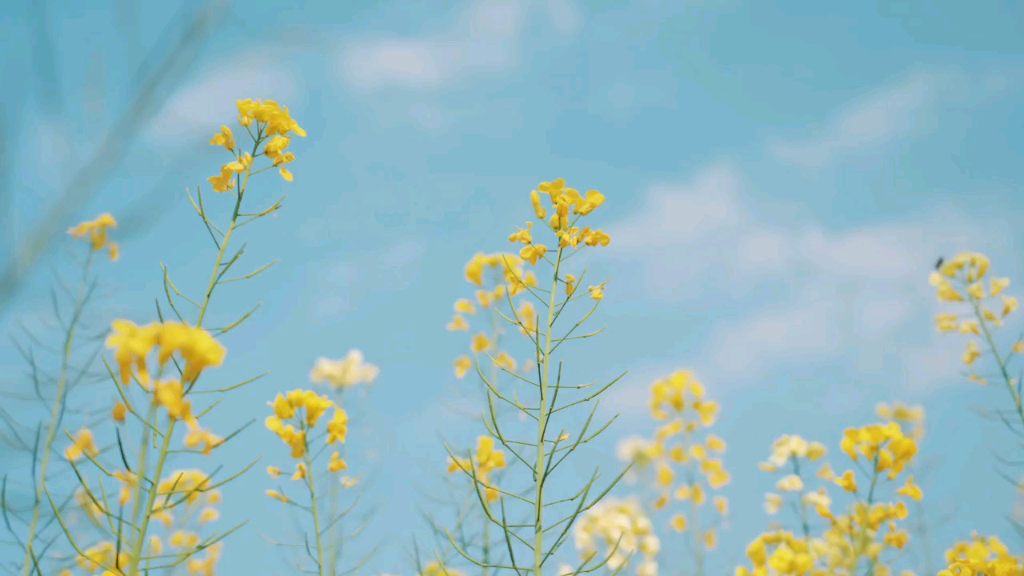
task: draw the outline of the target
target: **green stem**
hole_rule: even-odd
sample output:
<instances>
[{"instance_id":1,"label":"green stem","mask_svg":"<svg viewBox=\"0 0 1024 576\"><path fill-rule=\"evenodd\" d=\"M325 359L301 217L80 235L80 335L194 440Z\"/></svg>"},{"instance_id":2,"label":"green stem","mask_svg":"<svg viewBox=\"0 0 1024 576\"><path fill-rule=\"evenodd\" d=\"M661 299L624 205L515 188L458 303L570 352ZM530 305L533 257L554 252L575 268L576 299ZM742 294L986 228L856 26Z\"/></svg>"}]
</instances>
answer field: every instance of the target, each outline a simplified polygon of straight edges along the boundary
<instances>
[{"instance_id":1,"label":"green stem","mask_svg":"<svg viewBox=\"0 0 1024 576\"><path fill-rule=\"evenodd\" d=\"M545 479L545 448L544 439L549 413L547 403L550 372L550 355L556 298L558 290L558 282L559 270L563 248L559 247L555 263L552 284L549 301L545 343L542 357L543 367L540 385L540 395L536 473L535 529L534 540L534 565L533 572L534 576L542 576L543 546L543 487Z\"/></svg>"},{"instance_id":2,"label":"green stem","mask_svg":"<svg viewBox=\"0 0 1024 576\"><path fill-rule=\"evenodd\" d=\"M874 493L879 475L878 469L879 455L876 454L873 464L873 474L867 497L865 513L865 517L861 521L861 529L859 532L859 549L855 558L853 569L850 573L855 575L859 560L861 554L867 550L867 527L866 523L870 513L870 509L873 502ZM868 575L873 576L875 572L875 561L872 559L869 566ZM879 452L883 447L879 446Z\"/></svg>"},{"instance_id":3,"label":"green stem","mask_svg":"<svg viewBox=\"0 0 1024 576\"><path fill-rule=\"evenodd\" d=\"M693 548L694 552L697 576L704 576L704 549L701 538L698 515L698 507L691 492L690 505L690 527L694 546ZM696 474L692 457L686 467L687 480L691 487L691 491L696 485ZM692 444L692 433L686 430L684 444L688 449Z\"/></svg>"},{"instance_id":4,"label":"green stem","mask_svg":"<svg viewBox=\"0 0 1024 576\"><path fill-rule=\"evenodd\" d=\"M490 569L490 541L491 521L486 513L482 519L483 523L483 542L482 547L483 561L483 576L488 576ZM498 348L500 344L500 337L498 319L497 302L491 309L491 328L492 338L495 344L495 354L499 352ZM497 363L492 361L491 372L491 385L497 387L498 367ZM489 387L486 394L490 395Z\"/></svg>"},{"instance_id":5,"label":"green stem","mask_svg":"<svg viewBox=\"0 0 1024 576\"><path fill-rule=\"evenodd\" d=\"M803 532L805 537L805 541L810 545L810 530L806 512L806 506L804 500L805 489L803 487L798 495L799 499L800 518ZM800 477L800 470L797 456L795 454L790 457L793 465L794 473L797 477Z\"/></svg>"},{"instance_id":6,"label":"green stem","mask_svg":"<svg viewBox=\"0 0 1024 576\"><path fill-rule=\"evenodd\" d=\"M311 501L311 509L314 522L314 528L316 536L318 571L319 576L324 576L323 549L322 537L320 527L319 515L314 483L314 475L313 464L308 443L310 434L306 434L306 447L304 459L307 469L307 484L309 489ZM305 426L303 426L305 432Z\"/></svg>"},{"instance_id":7,"label":"green stem","mask_svg":"<svg viewBox=\"0 0 1024 576\"><path fill-rule=\"evenodd\" d=\"M978 300L972 298L972 306L975 314L984 333L987 342L999 366L1001 373L1014 401L1014 405L1023 425L1024 423L1024 406L1021 398L1014 389L1012 379L1009 375L1006 364L998 350L988 326L981 313Z\"/></svg>"},{"instance_id":8,"label":"green stem","mask_svg":"<svg viewBox=\"0 0 1024 576\"><path fill-rule=\"evenodd\" d=\"M336 576L337 564L343 553L344 537L344 518L338 518L328 530L328 536L331 553L331 557L329 561L329 576ZM338 502L340 491L338 482L331 481L330 499L330 518L333 520L338 512ZM338 446L339 457L344 458L345 454L345 443ZM338 390L338 405L341 406L341 401L344 395L344 387Z\"/></svg>"},{"instance_id":9,"label":"green stem","mask_svg":"<svg viewBox=\"0 0 1024 576\"><path fill-rule=\"evenodd\" d=\"M922 545L925 565L925 574L932 574L936 572L933 566L931 547L927 524L925 518L923 504L919 501L914 501L918 520L919 539Z\"/></svg>"},{"instance_id":10,"label":"green stem","mask_svg":"<svg viewBox=\"0 0 1024 576\"><path fill-rule=\"evenodd\" d=\"M73 315L66 335L56 393L46 437L43 448L39 480L36 484L35 503L26 541L26 550L23 571L23 576L28 576L38 560L34 558L34 541L36 534L42 501L43 490L47 476L48 467L59 418L64 406L68 370L76 326L79 320L84 303L85 289L88 273L92 263L94 251L90 248L83 271L82 282L79 288Z\"/></svg>"},{"instance_id":11,"label":"green stem","mask_svg":"<svg viewBox=\"0 0 1024 576\"><path fill-rule=\"evenodd\" d=\"M132 548L129 569L127 573L133 575L138 574L138 568L140 564L147 531L152 514L152 507L157 495L157 486L162 475L168 452L170 442L177 421L170 417L161 448L153 478L153 485L148 494L147 504L138 533L138 537ZM213 292L216 287L222 261L239 216L240 207L251 170L251 165L246 170L244 179L239 188L230 224L221 242L209 284L205 294L195 327L200 328L205 317ZM145 465L140 465L138 472L139 491L141 492L142 476L145 472ZM253 153L254 157L261 141L258 131ZM198 378L198 376L185 388L189 390ZM181 382L184 387L186 382Z\"/></svg>"}]
</instances>

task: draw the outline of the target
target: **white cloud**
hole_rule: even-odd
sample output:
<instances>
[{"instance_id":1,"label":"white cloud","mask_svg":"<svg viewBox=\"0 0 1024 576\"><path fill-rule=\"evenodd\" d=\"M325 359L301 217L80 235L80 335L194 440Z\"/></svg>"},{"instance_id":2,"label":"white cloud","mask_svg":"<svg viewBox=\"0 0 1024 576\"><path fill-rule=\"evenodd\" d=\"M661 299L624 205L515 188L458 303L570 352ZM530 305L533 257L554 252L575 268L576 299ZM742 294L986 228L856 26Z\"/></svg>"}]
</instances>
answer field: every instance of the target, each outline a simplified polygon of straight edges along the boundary
<instances>
[{"instance_id":1,"label":"white cloud","mask_svg":"<svg viewBox=\"0 0 1024 576\"><path fill-rule=\"evenodd\" d=\"M911 220L860 227L833 233L815 222L789 229L755 219L741 202L743 180L732 167L714 165L683 186L654 185L639 211L608 230L613 240L606 253L627 266L638 266L643 277L641 288L648 300L676 306L684 301L700 303L709 298L732 297L728 319L717 320L702 348L686 361L697 360L711 381L742 383L782 368L827 360L848 362L858 370L890 369L892 376L913 389L925 389L951 376L948 362L938 362L932 350L943 344L929 317L938 311L933 292L925 278L936 256L964 249L982 250L1003 261L1013 261L997 239L1009 234L1006 223L975 222L950 206L936 206ZM894 346L903 361L892 364Z\"/></svg>"},{"instance_id":2,"label":"white cloud","mask_svg":"<svg viewBox=\"0 0 1024 576\"><path fill-rule=\"evenodd\" d=\"M350 86L359 91L371 91L390 86L396 86L420 90L434 88L461 75L476 73L484 71L494 73L514 66L518 60L519 38L525 16L525 4L512 0L486 0L467 7L460 16L454 31L437 37L363 39L344 44L339 51L340 73Z\"/></svg>"},{"instance_id":3,"label":"white cloud","mask_svg":"<svg viewBox=\"0 0 1024 576\"><path fill-rule=\"evenodd\" d=\"M144 136L148 141L163 144L178 144L206 134L212 134L220 125L227 124L237 115L236 100L243 95L250 95L254 98L274 100L286 105L294 106L298 93L298 86L295 78L285 67L269 62L264 57L257 59L248 59L221 61L203 71L196 80L181 87L173 94L159 113Z\"/></svg>"},{"instance_id":4,"label":"white cloud","mask_svg":"<svg viewBox=\"0 0 1024 576\"><path fill-rule=\"evenodd\" d=\"M787 164L821 168L827 166L840 157L884 146L894 140L911 134L925 122L924 113L934 96L938 79L930 74L915 75L893 87L875 92L865 99L849 103L830 119L823 131L817 136L801 140L777 142L770 147L775 159Z\"/></svg>"}]
</instances>

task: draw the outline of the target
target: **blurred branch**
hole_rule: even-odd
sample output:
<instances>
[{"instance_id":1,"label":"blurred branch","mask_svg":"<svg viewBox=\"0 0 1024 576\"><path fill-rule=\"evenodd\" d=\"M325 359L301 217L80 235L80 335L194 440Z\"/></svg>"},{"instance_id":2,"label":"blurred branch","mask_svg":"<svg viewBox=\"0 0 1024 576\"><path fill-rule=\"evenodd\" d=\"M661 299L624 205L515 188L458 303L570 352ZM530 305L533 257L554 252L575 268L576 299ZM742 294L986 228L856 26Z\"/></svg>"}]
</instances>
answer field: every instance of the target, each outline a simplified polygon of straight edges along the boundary
<instances>
[{"instance_id":1,"label":"blurred branch","mask_svg":"<svg viewBox=\"0 0 1024 576\"><path fill-rule=\"evenodd\" d=\"M136 75L143 79L138 90L104 137L93 155L73 175L50 207L29 232L26 239L12 249L7 262L0 272L0 315L4 311L30 272L68 221L88 200L119 165L135 140L197 58L201 47L227 13L228 5L224 0L208 4L189 19L182 32L160 58L157 47L145 57ZM52 40L47 33L45 4L40 0L38 15L42 19L38 33L40 38L35 51L35 65L45 73L42 83L47 85L46 102L60 107L61 94L55 82L46 80L55 78L56 68L52 61ZM10 223L13 169L5 159L0 166L0 215L0 229L10 229ZM11 120L5 120L0 124L9 143L17 138L17 133L10 130ZM7 145L9 151L17 146ZM16 106L14 116L19 114Z\"/></svg>"}]
</instances>

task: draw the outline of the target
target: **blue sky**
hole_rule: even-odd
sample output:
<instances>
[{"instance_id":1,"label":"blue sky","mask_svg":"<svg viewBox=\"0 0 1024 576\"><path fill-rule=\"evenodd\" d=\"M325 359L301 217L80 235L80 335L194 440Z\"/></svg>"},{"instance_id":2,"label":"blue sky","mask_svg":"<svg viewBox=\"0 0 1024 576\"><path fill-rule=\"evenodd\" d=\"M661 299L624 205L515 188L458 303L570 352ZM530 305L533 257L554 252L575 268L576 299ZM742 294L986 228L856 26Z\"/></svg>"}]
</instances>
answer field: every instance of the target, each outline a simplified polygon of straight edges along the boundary
<instances>
[{"instance_id":1,"label":"blue sky","mask_svg":"<svg viewBox=\"0 0 1024 576\"><path fill-rule=\"evenodd\" d=\"M240 270L280 259L263 277L215 293L211 325L225 325L260 301L264 306L242 329L225 337L228 359L211 377L228 384L270 370L272 375L229 397L212 425L221 432L266 414L265 402L279 391L304 386L316 356L339 357L358 347L382 372L349 439L352 471L372 470L376 480L366 497L380 509L354 551L385 543L363 573L412 574L403 550L425 527L413 512L418 490L440 495L446 455L437 433L468 448L483 428L445 412L453 388L476 390L471 381L454 381L450 362L467 349L466 335L444 331L454 299L472 295L462 267L476 251L510 250L506 236L533 216L527 195L541 181L562 177L573 187L603 191L608 201L588 219L611 234L612 244L586 257L594 274L613 277L594 324L609 326L600 337L573 344L565 361L582 381L630 372L610 393L598 414L621 417L551 489L564 495L597 465L611 478L618 439L654 431L645 407L651 382L677 369L692 368L723 409L716 431L728 441L733 518L709 564L712 574L731 572L747 543L769 523L760 503L775 480L757 470L777 435L794 432L837 449L842 427L869 424L877 401L922 403L930 422L922 453L941 460L921 481L930 515L954 517L933 531L932 547L940 552L975 529L1018 543L1005 519L1013 489L995 475L995 454L1013 455L1012 437L1001 424L983 421L965 407L1005 406L1009 395L993 383L982 389L960 375L961 338L934 333L931 317L941 309L926 278L936 257L970 249L991 255L994 273L1020 280L1020 183L1024 33L1020 8L1006 2L696 2L582 3L574 0L405 3L306 2L300 10L258 0L235 6L180 89L175 90L113 177L75 221L109 210L118 218L132 202L159 184L159 219L146 232L124 240L122 261L102 266L103 281L118 292L92 311L101 324L116 317L151 322L165 262L179 287L194 295L204 288L216 253L185 195L217 172L225 154L206 144L220 125L233 122L236 98L269 98L285 103L310 136L294 141L293 184L268 174L252 184L252 209L288 195L279 216L241 229L247 248ZM22 234L124 104L136 59L178 10L177 6L61 2L52 7L58 69L69 107L63 119L31 106L22 111L28 130L15 151L15 234ZM264 461L226 492L221 523L252 518L228 543L222 565L230 574L285 569L259 536L278 538L280 509L261 495L269 483L259 467L286 461L283 447L258 423L217 457L232 470L265 453ZM48 306L46 266L39 268L2 324L40 322ZM0 18L10 48L9 70L30 75L28 16L16 10ZM676 557L664 517L659 519L665 574ZM3 348L0 357L12 375L24 368L14 350ZM210 196L208 206L226 218L229 199ZM47 262L66 267L66 244Z\"/></svg>"}]
</instances>

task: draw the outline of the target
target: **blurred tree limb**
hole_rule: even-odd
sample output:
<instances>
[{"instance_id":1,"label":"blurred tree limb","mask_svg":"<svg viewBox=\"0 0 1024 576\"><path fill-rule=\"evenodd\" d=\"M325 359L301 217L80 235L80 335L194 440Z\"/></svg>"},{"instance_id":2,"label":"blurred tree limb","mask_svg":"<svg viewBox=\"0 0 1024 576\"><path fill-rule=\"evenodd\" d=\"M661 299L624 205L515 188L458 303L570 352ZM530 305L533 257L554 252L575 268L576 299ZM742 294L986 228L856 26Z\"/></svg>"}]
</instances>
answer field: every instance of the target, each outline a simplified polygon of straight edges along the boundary
<instances>
[{"instance_id":1,"label":"blurred tree limb","mask_svg":"<svg viewBox=\"0 0 1024 576\"><path fill-rule=\"evenodd\" d=\"M190 16L183 14L179 26L169 25L154 48L146 55L135 73L134 92L120 114L106 131L92 155L66 181L47 210L33 225L21 242L15 243L12 222L14 180L10 154L0 154L0 230L5 261L0 271L0 316L4 312L32 270L68 222L97 191L119 165L141 132L194 63L202 47L228 12L229 4L222 0L208 3ZM31 59L42 109L59 117L64 116L64 97L56 64L53 36L50 31L46 0L37 0L31 8L37 22ZM24 136L19 129L21 106L6 106L10 112L7 117L0 117L0 139L6 150L14 150Z\"/></svg>"}]
</instances>

